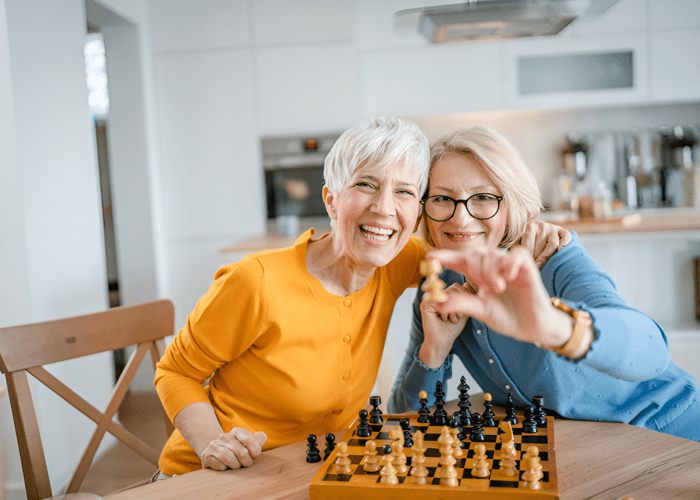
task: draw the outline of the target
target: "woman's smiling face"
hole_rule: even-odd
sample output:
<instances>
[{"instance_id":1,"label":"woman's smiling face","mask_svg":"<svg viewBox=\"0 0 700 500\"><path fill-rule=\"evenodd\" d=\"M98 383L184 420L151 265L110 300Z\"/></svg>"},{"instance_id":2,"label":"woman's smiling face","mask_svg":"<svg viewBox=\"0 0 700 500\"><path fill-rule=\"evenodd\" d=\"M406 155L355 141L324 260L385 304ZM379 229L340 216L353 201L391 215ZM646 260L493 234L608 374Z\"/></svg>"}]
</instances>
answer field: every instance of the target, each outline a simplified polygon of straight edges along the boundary
<instances>
[{"instance_id":1,"label":"woman's smiling face","mask_svg":"<svg viewBox=\"0 0 700 500\"><path fill-rule=\"evenodd\" d=\"M341 242L344 254L354 263L361 266L378 267L388 264L403 248L414 231L420 212L420 196L418 182L413 171L405 166L404 162L396 162L381 168L358 167L345 187L337 194L326 191L325 202L330 216L335 219L333 231L335 236Z\"/></svg>"},{"instance_id":2,"label":"woman's smiling face","mask_svg":"<svg viewBox=\"0 0 700 500\"><path fill-rule=\"evenodd\" d=\"M471 216L463 203L458 204L453 217L444 222L437 222L427 218L428 229L437 248L459 250L466 248L471 244L477 243L492 248L497 248L504 236L507 223L506 201L504 198L496 215L486 220L480 220ZM428 196L443 195L451 198L464 200L477 193L488 193L498 196L504 195L469 156L456 153L449 153L438 160L431 169Z\"/></svg>"}]
</instances>

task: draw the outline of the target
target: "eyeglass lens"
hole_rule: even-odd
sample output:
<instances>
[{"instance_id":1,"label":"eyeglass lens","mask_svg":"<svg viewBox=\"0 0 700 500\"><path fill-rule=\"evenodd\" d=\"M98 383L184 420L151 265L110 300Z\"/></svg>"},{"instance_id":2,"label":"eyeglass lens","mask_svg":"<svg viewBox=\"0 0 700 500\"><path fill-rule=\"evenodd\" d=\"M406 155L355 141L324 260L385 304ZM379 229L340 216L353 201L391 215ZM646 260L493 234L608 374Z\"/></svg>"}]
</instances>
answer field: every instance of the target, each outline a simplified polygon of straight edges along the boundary
<instances>
[{"instance_id":1,"label":"eyeglass lens","mask_svg":"<svg viewBox=\"0 0 700 500\"><path fill-rule=\"evenodd\" d=\"M467 210L472 217L483 220L491 218L499 211L500 199L494 195L483 193L473 195L466 200L455 200L449 197L440 195L430 197L425 200L425 209L428 216L432 219L438 221L444 221L450 219L456 211L456 207L458 203L465 203Z\"/></svg>"}]
</instances>

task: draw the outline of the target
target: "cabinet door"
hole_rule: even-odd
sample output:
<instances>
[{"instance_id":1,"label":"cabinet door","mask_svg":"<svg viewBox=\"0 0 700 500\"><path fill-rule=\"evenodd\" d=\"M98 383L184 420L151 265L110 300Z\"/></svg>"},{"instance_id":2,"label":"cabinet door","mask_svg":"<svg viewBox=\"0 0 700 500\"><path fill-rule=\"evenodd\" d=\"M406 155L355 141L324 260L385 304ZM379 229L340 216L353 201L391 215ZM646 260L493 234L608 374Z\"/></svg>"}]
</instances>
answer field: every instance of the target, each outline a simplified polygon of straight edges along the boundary
<instances>
[{"instance_id":1,"label":"cabinet door","mask_svg":"<svg viewBox=\"0 0 700 500\"><path fill-rule=\"evenodd\" d=\"M700 29L687 29L685 30L653 32L650 37L651 55L651 83L650 88L652 100L657 101L700 100L700 45Z\"/></svg>"},{"instance_id":2,"label":"cabinet door","mask_svg":"<svg viewBox=\"0 0 700 500\"><path fill-rule=\"evenodd\" d=\"M498 57L498 46L496 42L444 44L400 50L393 49L362 53L360 57L360 71L363 94L362 98L366 115L389 115L420 116L458 113L496 109L500 108Z\"/></svg>"},{"instance_id":3,"label":"cabinet door","mask_svg":"<svg viewBox=\"0 0 700 500\"><path fill-rule=\"evenodd\" d=\"M503 101L505 109L532 108L557 108L646 103L649 97L647 71L647 34L629 34L591 37L550 37L513 42L509 41L503 43L502 74Z\"/></svg>"}]
</instances>

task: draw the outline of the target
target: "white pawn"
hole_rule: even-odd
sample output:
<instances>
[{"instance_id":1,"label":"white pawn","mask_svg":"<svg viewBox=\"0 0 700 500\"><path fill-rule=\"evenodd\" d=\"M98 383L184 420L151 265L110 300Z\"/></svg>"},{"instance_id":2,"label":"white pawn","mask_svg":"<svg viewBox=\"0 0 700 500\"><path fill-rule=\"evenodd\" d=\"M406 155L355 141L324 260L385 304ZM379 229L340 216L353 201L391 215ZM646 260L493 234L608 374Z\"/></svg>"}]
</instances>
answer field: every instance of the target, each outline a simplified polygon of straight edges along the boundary
<instances>
[{"instance_id":1,"label":"white pawn","mask_svg":"<svg viewBox=\"0 0 700 500\"><path fill-rule=\"evenodd\" d=\"M473 458L476 459L473 465L473 468L471 473L473 477L479 477L481 478L488 477L490 473L489 469L489 465L487 460L486 447L482 444L478 444L475 448L475 453Z\"/></svg>"},{"instance_id":2,"label":"white pawn","mask_svg":"<svg viewBox=\"0 0 700 500\"><path fill-rule=\"evenodd\" d=\"M338 445L338 457L335 462L336 470L336 474L351 474L351 461L348 455L348 450L346 442L340 442Z\"/></svg>"}]
</instances>

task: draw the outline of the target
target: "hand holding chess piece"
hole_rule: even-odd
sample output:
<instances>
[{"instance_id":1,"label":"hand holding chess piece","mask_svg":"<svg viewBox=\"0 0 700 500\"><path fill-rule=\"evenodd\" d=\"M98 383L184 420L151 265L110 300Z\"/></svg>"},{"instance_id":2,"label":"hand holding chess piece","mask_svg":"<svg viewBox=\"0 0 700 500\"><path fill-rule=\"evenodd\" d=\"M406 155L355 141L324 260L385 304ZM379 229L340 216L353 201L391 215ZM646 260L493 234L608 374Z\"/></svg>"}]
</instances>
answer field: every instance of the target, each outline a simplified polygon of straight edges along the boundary
<instances>
[{"instance_id":1,"label":"hand holding chess piece","mask_svg":"<svg viewBox=\"0 0 700 500\"><path fill-rule=\"evenodd\" d=\"M420 271L427 279L422 288L429 294L427 300L433 302L444 302L447 298L445 291L444 293L445 283L437 277L442 272L443 268L439 261L433 259L420 262Z\"/></svg>"}]
</instances>

